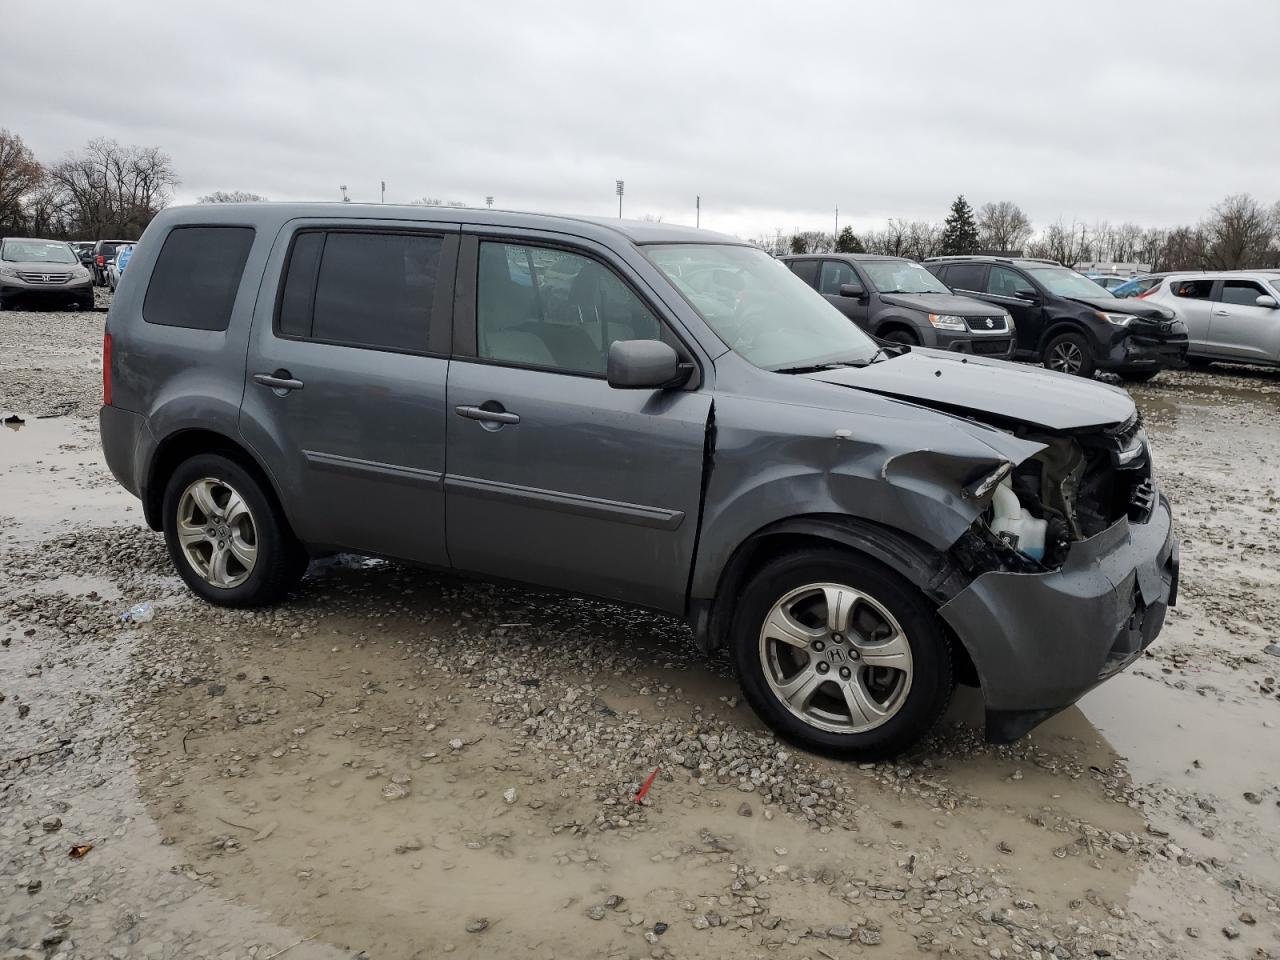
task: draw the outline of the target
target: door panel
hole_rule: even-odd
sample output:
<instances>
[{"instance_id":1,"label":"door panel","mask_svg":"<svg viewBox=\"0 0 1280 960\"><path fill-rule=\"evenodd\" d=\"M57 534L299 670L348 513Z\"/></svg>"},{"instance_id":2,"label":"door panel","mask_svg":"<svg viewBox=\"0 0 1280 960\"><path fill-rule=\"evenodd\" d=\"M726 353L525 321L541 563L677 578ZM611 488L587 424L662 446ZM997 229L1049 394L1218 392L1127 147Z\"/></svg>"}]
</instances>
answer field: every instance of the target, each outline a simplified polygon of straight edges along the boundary
<instances>
[{"instance_id":1,"label":"door panel","mask_svg":"<svg viewBox=\"0 0 1280 960\"><path fill-rule=\"evenodd\" d=\"M1211 333L1215 352L1220 355L1246 360L1260 360L1275 361L1280 344L1280 309L1256 306L1256 297L1274 295L1253 280L1222 280L1213 307Z\"/></svg>"},{"instance_id":2,"label":"door panel","mask_svg":"<svg viewBox=\"0 0 1280 960\"><path fill-rule=\"evenodd\" d=\"M1044 309L1042 302L1031 302L1016 294L1022 292L1029 293L1039 298L1040 294L1032 283L1019 272L998 264L992 264L989 268L984 287L986 301L997 304L1007 310L1013 317L1017 332L1017 349L1021 351L1038 351L1044 327L1043 313Z\"/></svg>"},{"instance_id":3,"label":"door panel","mask_svg":"<svg viewBox=\"0 0 1280 960\"><path fill-rule=\"evenodd\" d=\"M705 391L616 390L599 378L454 359L448 383L448 469L446 480L449 555L457 569L682 612L696 535L710 397ZM455 412L461 406L518 416L518 422L475 419L473 411Z\"/></svg>"},{"instance_id":4,"label":"door panel","mask_svg":"<svg viewBox=\"0 0 1280 960\"><path fill-rule=\"evenodd\" d=\"M1160 302L1172 308L1188 328L1189 349L1193 352L1204 353L1218 353L1213 339L1212 322L1214 283L1213 279L1195 278L1184 280L1169 280L1168 290L1159 294Z\"/></svg>"},{"instance_id":5,"label":"door panel","mask_svg":"<svg viewBox=\"0 0 1280 960\"><path fill-rule=\"evenodd\" d=\"M869 300L864 298L840 296L839 289L842 284L856 284L866 289L862 280L848 263L841 261L825 260L821 263L818 282L818 289L825 299L864 330L869 330Z\"/></svg>"},{"instance_id":6,"label":"door panel","mask_svg":"<svg viewBox=\"0 0 1280 960\"><path fill-rule=\"evenodd\" d=\"M448 566L444 529L445 400L448 358L428 354L448 339L457 241L446 224L433 231L406 232L400 223L383 230L300 222L278 240L266 276L280 279L258 299L248 354L247 377L241 411L241 432L274 477L295 533L311 546L359 551ZM370 347L318 339L368 340ZM285 285L277 318L277 289ZM297 250L291 269L288 250Z\"/></svg>"}]
</instances>

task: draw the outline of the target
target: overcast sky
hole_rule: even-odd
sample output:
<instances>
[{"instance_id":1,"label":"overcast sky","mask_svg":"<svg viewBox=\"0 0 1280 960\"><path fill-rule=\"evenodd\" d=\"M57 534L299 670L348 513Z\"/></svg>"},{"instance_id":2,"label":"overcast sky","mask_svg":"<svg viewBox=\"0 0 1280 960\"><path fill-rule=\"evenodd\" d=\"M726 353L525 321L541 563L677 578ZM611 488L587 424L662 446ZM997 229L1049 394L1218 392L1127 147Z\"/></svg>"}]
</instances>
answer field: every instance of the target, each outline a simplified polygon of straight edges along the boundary
<instances>
[{"instance_id":1,"label":"overcast sky","mask_svg":"<svg viewBox=\"0 0 1280 960\"><path fill-rule=\"evenodd\" d=\"M42 161L54 161L96 135L165 149L180 175L179 202L219 189L253 191L275 199L338 199L344 183L354 200L376 201L384 178L389 202L428 196L517 209L616 215L615 179L625 179L624 213L693 223L695 195L702 196L702 225L748 237L776 229L831 229L837 204L842 222L865 228L892 216L941 220L957 192L973 202L1014 199L1038 228L1060 216L1165 225L1193 220L1228 193L1251 192L1269 204L1280 198L1280 0L1037 3L1033 2L653 2L310 2L1 0L0 125L21 134Z\"/></svg>"}]
</instances>

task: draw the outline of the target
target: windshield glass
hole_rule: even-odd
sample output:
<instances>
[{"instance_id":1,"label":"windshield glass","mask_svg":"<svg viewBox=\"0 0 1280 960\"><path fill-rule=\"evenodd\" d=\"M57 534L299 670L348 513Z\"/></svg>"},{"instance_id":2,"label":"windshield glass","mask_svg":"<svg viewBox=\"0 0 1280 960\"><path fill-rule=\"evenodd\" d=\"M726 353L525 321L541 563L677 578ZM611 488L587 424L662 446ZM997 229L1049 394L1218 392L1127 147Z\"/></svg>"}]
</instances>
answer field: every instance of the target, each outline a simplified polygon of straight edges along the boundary
<instances>
[{"instance_id":1,"label":"windshield glass","mask_svg":"<svg viewBox=\"0 0 1280 960\"><path fill-rule=\"evenodd\" d=\"M645 253L728 346L755 366L773 370L838 362L869 363L878 351L873 341L784 265L758 248L716 244L675 244L643 246Z\"/></svg>"},{"instance_id":2,"label":"windshield glass","mask_svg":"<svg viewBox=\"0 0 1280 960\"><path fill-rule=\"evenodd\" d=\"M1100 299L1112 298L1112 293L1083 275L1063 267L1030 267L1029 272L1054 295L1071 298Z\"/></svg>"},{"instance_id":3,"label":"windshield glass","mask_svg":"<svg viewBox=\"0 0 1280 960\"><path fill-rule=\"evenodd\" d=\"M0 259L12 262L43 262L69 264L79 262L77 258L65 242L30 240L6 240L0 250Z\"/></svg>"},{"instance_id":4,"label":"windshield glass","mask_svg":"<svg viewBox=\"0 0 1280 960\"><path fill-rule=\"evenodd\" d=\"M950 293L949 289L929 271L918 263L905 260L894 260L878 261L866 260L860 262L860 266L869 276L876 290L881 293L906 293L910 294L927 293Z\"/></svg>"}]
</instances>

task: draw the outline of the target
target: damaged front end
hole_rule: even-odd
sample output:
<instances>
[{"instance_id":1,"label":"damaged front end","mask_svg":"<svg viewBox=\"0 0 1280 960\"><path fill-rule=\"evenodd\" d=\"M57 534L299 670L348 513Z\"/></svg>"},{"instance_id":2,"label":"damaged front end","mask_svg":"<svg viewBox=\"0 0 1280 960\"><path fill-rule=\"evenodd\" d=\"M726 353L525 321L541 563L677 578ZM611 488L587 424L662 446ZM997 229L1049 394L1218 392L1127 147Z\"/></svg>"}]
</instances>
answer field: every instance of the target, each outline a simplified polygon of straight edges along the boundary
<instances>
[{"instance_id":1,"label":"damaged front end","mask_svg":"<svg viewBox=\"0 0 1280 960\"><path fill-rule=\"evenodd\" d=\"M1115 428L1054 432L1032 427L1009 428L1014 436L1043 445L1039 452L1019 463L1006 463L971 480L962 494L983 504L982 513L948 551L949 570L967 585L944 602L939 611L971 653L986 700L988 739L1004 742L1016 738L1134 660L1161 630L1167 608L1176 601L1178 554L1168 504L1154 486L1150 449L1137 414Z\"/></svg>"}]
</instances>

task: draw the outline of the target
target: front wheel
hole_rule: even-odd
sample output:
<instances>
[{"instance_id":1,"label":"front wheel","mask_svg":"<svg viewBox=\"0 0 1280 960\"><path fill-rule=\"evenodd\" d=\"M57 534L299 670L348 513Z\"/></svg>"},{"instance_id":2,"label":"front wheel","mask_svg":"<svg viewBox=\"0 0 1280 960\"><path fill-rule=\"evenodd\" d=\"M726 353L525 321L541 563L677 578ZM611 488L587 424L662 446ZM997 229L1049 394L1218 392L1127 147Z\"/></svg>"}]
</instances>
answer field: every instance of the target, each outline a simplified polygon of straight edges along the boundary
<instances>
[{"instance_id":1,"label":"front wheel","mask_svg":"<svg viewBox=\"0 0 1280 960\"><path fill-rule=\"evenodd\" d=\"M190 589L205 600L218 605L238 607L262 606L280 598L305 571L305 553L295 540L273 499L255 476L241 464L221 454L199 454L182 463L169 479L163 502L164 533L171 561Z\"/></svg>"},{"instance_id":2,"label":"front wheel","mask_svg":"<svg viewBox=\"0 0 1280 960\"><path fill-rule=\"evenodd\" d=\"M1046 345L1043 355L1043 365L1050 370L1088 378L1093 376L1096 368L1096 363L1091 346L1082 334L1069 332L1056 336Z\"/></svg>"},{"instance_id":3,"label":"front wheel","mask_svg":"<svg viewBox=\"0 0 1280 960\"><path fill-rule=\"evenodd\" d=\"M914 346L918 346L920 342L918 338L909 330L899 328L888 331L880 339L892 343Z\"/></svg>"},{"instance_id":4,"label":"front wheel","mask_svg":"<svg viewBox=\"0 0 1280 960\"><path fill-rule=\"evenodd\" d=\"M918 591L891 571L857 554L837 549L816 549L779 557L756 574L745 588L732 629L732 659L745 696L759 717L782 737L806 749L840 758L875 760L896 756L917 743L926 735L949 704L953 683L950 649L931 605Z\"/></svg>"}]
</instances>

